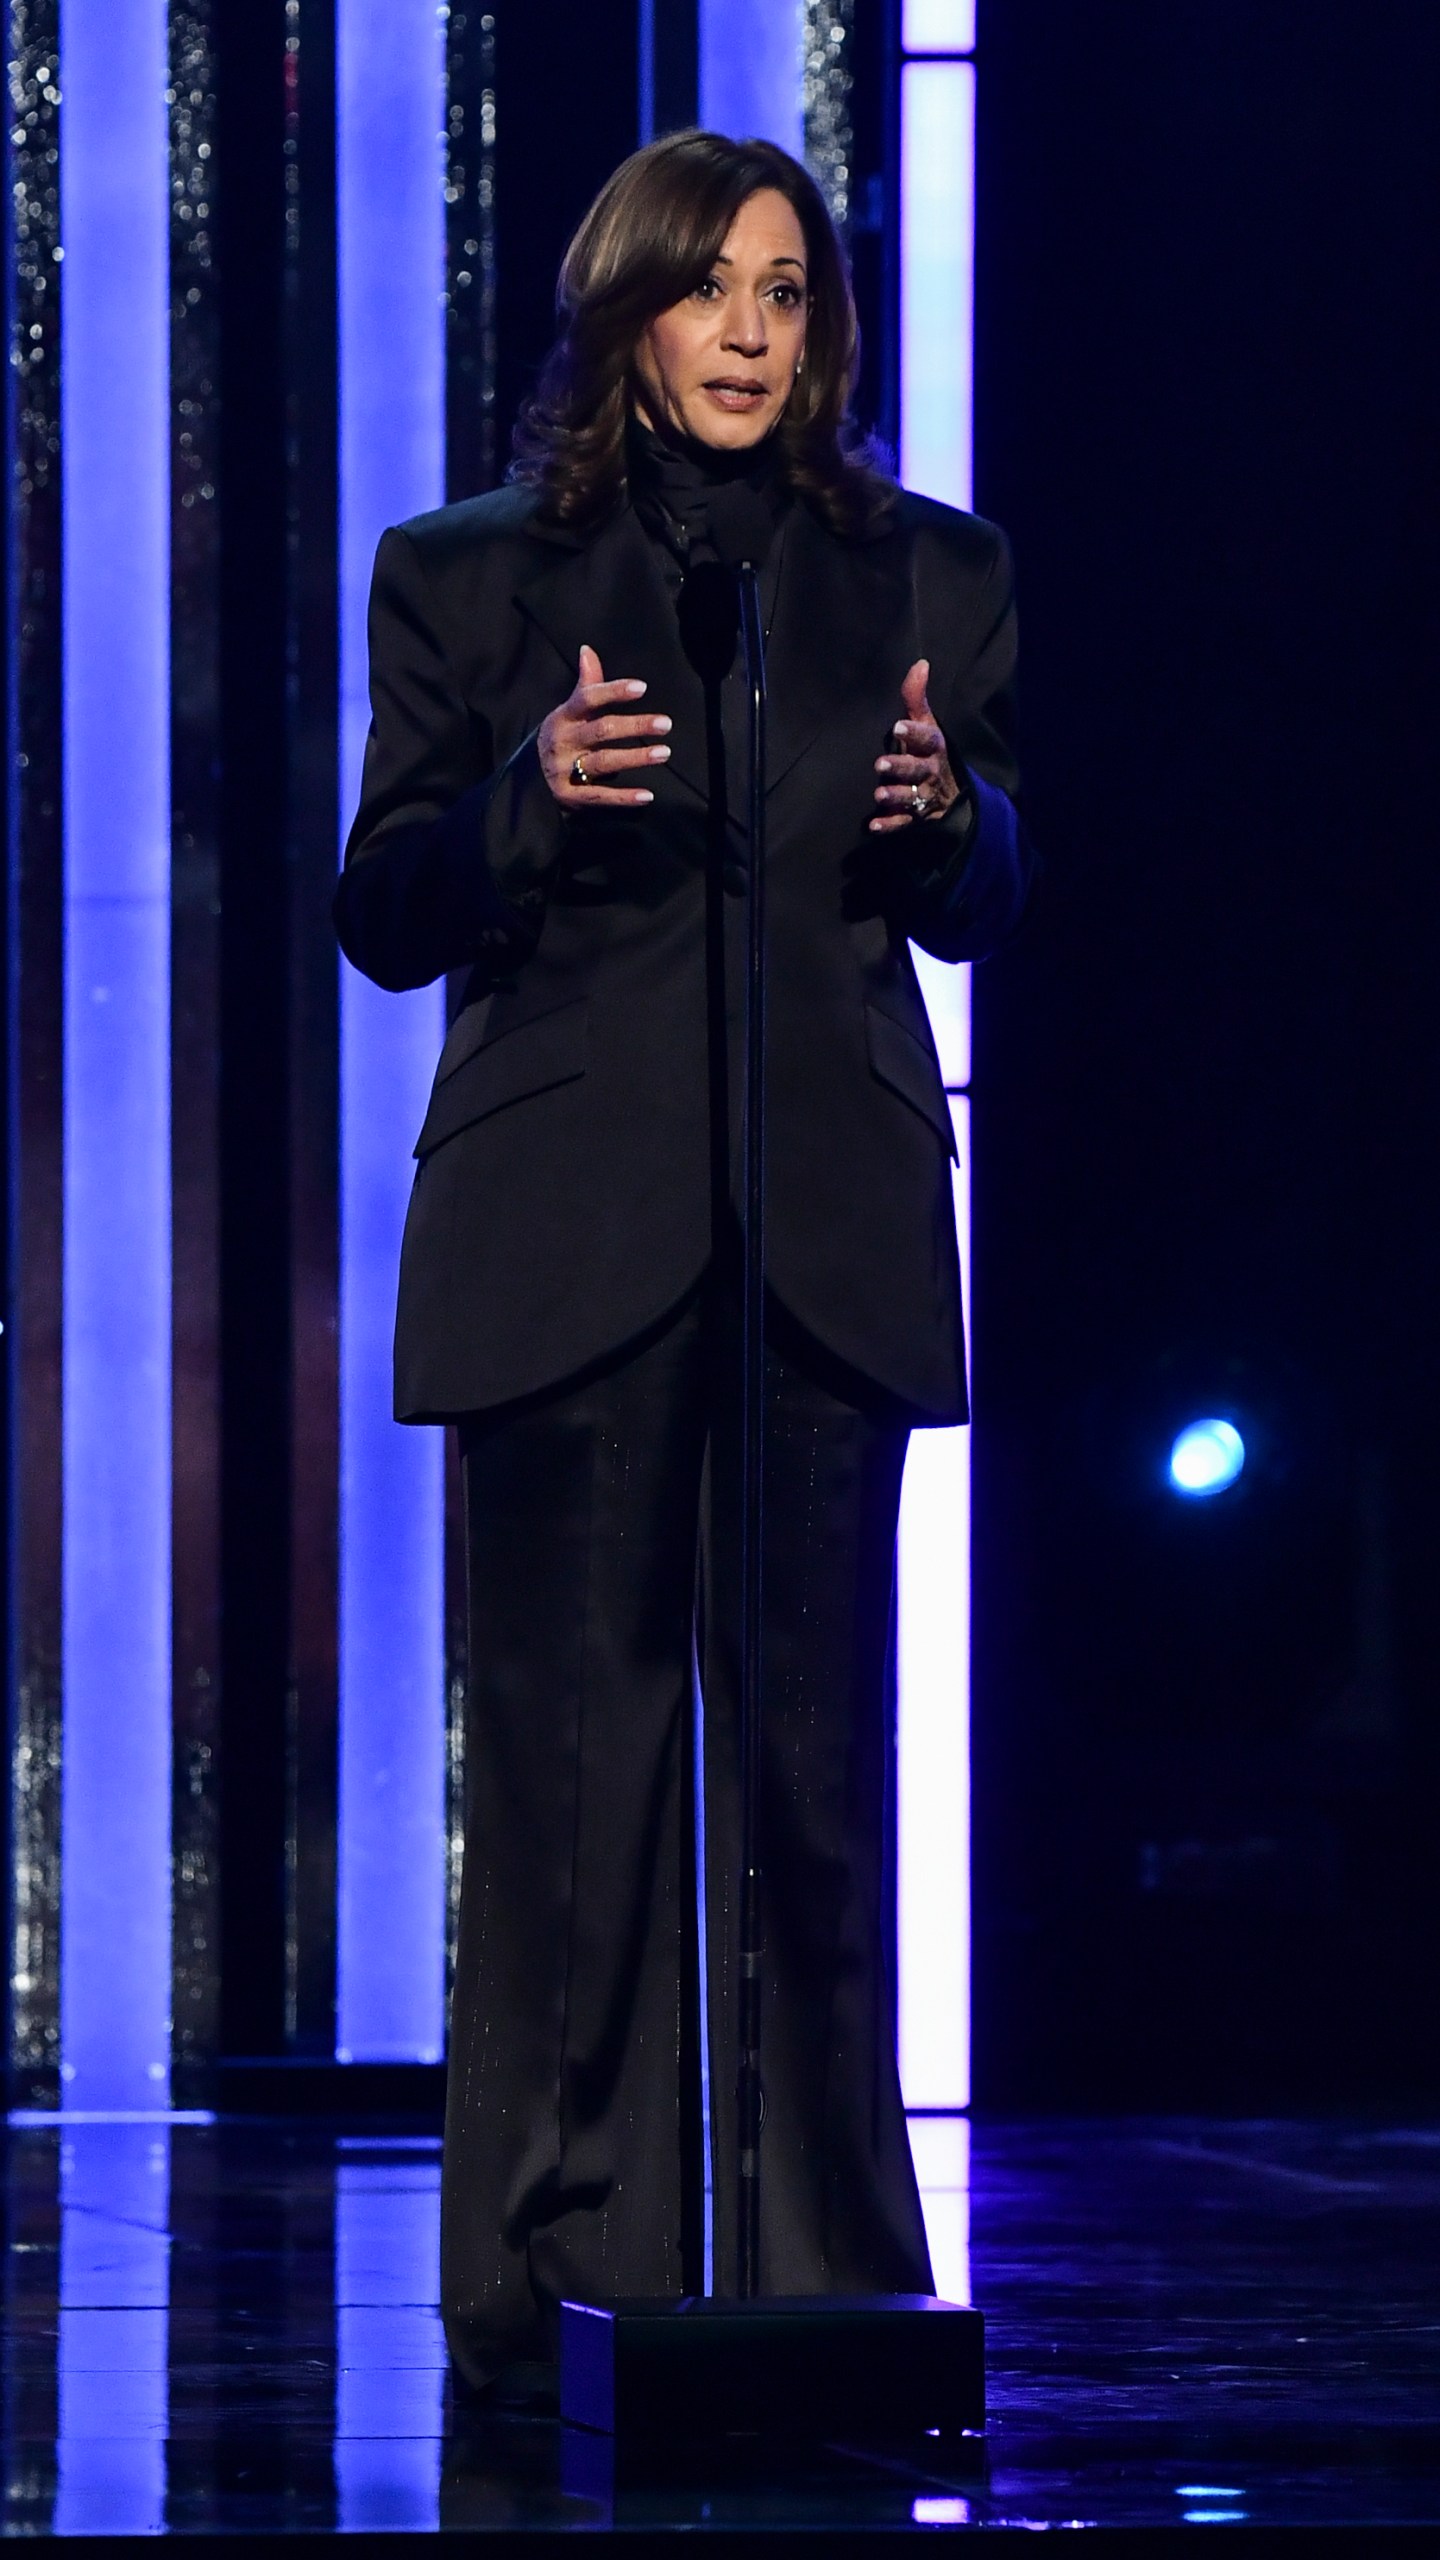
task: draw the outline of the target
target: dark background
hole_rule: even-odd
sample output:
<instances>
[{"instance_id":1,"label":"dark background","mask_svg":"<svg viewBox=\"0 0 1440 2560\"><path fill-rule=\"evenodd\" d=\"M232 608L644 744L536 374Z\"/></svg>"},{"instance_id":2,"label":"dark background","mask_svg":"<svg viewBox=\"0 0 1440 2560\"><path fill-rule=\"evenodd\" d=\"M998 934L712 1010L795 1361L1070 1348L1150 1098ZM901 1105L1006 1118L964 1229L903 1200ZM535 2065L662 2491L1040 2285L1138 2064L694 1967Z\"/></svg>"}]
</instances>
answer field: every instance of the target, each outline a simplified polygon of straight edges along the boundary
<instances>
[{"instance_id":1,"label":"dark background","mask_svg":"<svg viewBox=\"0 0 1440 2560\"><path fill-rule=\"evenodd\" d=\"M1030 820L1048 869L1022 939L978 973L975 1243L977 2093L984 2104L1274 2106L1414 2099L1437 2089L1437 1309L1437 583L1440 579L1440 18L1394 1L1366 14L1281 0L1088 9L982 0L977 503L1014 537L1022 604L1023 740ZM1178 1500L1162 1481L1174 1429L1213 1411L1235 1416L1252 1453L1239 1486L1209 1503Z\"/></svg>"}]
</instances>

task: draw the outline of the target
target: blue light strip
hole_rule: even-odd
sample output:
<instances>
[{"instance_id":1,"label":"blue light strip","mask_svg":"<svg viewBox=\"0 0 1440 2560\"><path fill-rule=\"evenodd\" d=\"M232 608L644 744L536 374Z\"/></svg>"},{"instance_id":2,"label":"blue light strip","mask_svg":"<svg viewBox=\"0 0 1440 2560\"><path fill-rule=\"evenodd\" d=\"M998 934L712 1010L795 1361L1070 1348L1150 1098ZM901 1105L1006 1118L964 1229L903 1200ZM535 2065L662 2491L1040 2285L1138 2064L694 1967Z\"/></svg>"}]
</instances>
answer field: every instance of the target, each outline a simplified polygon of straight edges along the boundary
<instances>
[{"instance_id":1,"label":"blue light strip","mask_svg":"<svg viewBox=\"0 0 1440 2560\"><path fill-rule=\"evenodd\" d=\"M655 139L655 17L656 0L638 0L637 35L637 105L638 143L644 145Z\"/></svg>"},{"instance_id":2,"label":"blue light strip","mask_svg":"<svg viewBox=\"0 0 1440 2560\"><path fill-rule=\"evenodd\" d=\"M398 1427L390 1418L394 1285L415 1140L445 1025L442 987L397 999L341 967L340 1732L337 2049L343 2059L437 2059L443 2047L445 1853L442 1443L439 1433ZM348 818L356 803L367 722L366 601L376 540L387 525L442 502L444 487L444 26L434 0L339 0L337 15L342 806Z\"/></svg>"},{"instance_id":3,"label":"blue light strip","mask_svg":"<svg viewBox=\"0 0 1440 2560\"><path fill-rule=\"evenodd\" d=\"M762 136L799 157L803 155L803 0L701 0L699 24L699 113L702 126L738 137Z\"/></svg>"},{"instance_id":4,"label":"blue light strip","mask_svg":"<svg viewBox=\"0 0 1440 2560\"><path fill-rule=\"evenodd\" d=\"M168 310L167 34L165 0L66 0L62 20L62 377L65 745L64 1432L61 2069L64 2098L78 2107L154 2108L168 2093L170 1984L170 1443Z\"/></svg>"},{"instance_id":5,"label":"blue light strip","mask_svg":"<svg viewBox=\"0 0 1440 2560\"><path fill-rule=\"evenodd\" d=\"M969 1673L971 1484L969 1433L922 1431L912 1439L902 1499L897 1609L900 2042L902 2085L910 2108L964 2108L970 2097L970 1796ZM958 58L901 61L901 475L907 487L965 509L971 506L975 74L972 61ZM960 1160L954 1182L966 1314L970 1309L970 971L916 956L951 1104ZM974 0L905 0L902 28L905 48L960 57L974 44Z\"/></svg>"}]
</instances>

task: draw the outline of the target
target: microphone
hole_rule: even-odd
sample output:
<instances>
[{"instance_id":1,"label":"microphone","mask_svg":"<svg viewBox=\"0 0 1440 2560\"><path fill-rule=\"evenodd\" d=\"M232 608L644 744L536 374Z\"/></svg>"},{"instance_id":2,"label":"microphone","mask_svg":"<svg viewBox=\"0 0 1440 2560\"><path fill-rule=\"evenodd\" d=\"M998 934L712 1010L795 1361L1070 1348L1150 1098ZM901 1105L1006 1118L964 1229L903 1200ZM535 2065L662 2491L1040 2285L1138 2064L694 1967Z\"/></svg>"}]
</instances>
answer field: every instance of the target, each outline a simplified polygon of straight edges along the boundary
<instances>
[{"instance_id":1,"label":"microphone","mask_svg":"<svg viewBox=\"0 0 1440 2560\"><path fill-rule=\"evenodd\" d=\"M686 655L707 686L720 685L734 663L740 620L739 572L742 564L754 570L763 565L774 535L774 516L760 493L742 481L718 483L707 496L708 531L716 560L697 562L685 574L679 602L680 633Z\"/></svg>"},{"instance_id":2,"label":"microphone","mask_svg":"<svg viewBox=\"0 0 1440 2560\"><path fill-rule=\"evenodd\" d=\"M743 480L717 483L708 494L708 513L711 537L719 562L730 572L745 563L757 569L764 565L774 534L774 516L763 495Z\"/></svg>"}]
</instances>

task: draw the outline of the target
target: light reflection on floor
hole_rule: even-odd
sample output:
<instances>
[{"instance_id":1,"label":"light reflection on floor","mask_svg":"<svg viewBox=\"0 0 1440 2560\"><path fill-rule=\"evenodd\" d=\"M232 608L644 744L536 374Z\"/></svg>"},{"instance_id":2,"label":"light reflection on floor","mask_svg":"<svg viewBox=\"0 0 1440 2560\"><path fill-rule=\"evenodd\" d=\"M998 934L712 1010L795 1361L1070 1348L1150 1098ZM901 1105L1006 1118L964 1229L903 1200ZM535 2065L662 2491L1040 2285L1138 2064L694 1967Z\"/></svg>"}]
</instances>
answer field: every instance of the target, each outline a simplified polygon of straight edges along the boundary
<instances>
[{"instance_id":1,"label":"light reflection on floor","mask_svg":"<svg viewBox=\"0 0 1440 2560\"><path fill-rule=\"evenodd\" d=\"M80 2116L61 2122L21 2113L11 2121L11 2160L29 2186L56 2172L59 2293L55 2330L54 2498L49 2528L58 2534L163 2532L167 2521L167 2443L171 2433L171 2150L206 2119L134 2121ZM434 2530L439 2520L448 2367L436 2300L439 2238L439 2141L433 2135L340 2133L333 2152L333 2456L337 2521L342 2531ZM913 2139L939 2289L968 2302L968 2126L963 2119L918 2119Z\"/></svg>"},{"instance_id":2,"label":"light reflection on floor","mask_svg":"<svg viewBox=\"0 0 1440 2560\"><path fill-rule=\"evenodd\" d=\"M11 2120L5 2156L4 2531L14 2534L341 2531L735 2525L892 2531L1006 2524L1440 2523L1440 2332L1432 2312L1440 2270L1440 2142L1433 2127L1166 2123L988 2126L924 2117L911 2126L939 2290L958 2300L974 2294L987 2313L992 2421L984 2476L798 2461L784 2477L636 2488L613 2477L603 2445L572 2442L545 2419L499 2421L451 2410L436 2301L440 2147L434 2135L299 2123L91 2120Z\"/></svg>"},{"instance_id":3,"label":"light reflection on floor","mask_svg":"<svg viewBox=\"0 0 1440 2560\"><path fill-rule=\"evenodd\" d=\"M59 2312L56 2369L58 2404L54 2529L61 2533L160 2531L163 2525L168 2404L169 2190L170 2128L153 2123L85 2123L57 2134L59 2159Z\"/></svg>"}]
</instances>

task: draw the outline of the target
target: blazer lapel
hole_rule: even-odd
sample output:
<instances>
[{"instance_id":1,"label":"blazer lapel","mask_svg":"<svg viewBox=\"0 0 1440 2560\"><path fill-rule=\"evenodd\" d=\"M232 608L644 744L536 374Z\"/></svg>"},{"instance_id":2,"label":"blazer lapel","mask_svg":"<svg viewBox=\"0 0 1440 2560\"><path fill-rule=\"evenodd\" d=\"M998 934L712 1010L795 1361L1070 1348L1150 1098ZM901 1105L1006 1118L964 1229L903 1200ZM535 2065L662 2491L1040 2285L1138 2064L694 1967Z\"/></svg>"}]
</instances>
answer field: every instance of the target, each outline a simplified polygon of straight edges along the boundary
<instances>
[{"instance_id":1,"label":"blazer lapel","mask_svg":"<svg viewBox=\"0 0 1440 2560\"><path fill-rule=\"evenodd\" d=\"M914 656L915 613L908 572L909 545L893 534L868 543L842 543L803 505L796 505L787 531L767 658L768 696L767 788L774 789L827 724L843 719L874 722L878 737L888 720L901 716L899 681Z\"/></svg>"},{"instance_id":2,"label":"blazer lapel","mask_svg":"<svg viewBox=\"0 0 1440 2560\"><path fill-rule=\"evenodd\" d=\"M582 643L599 648L607 679L642 678L648 693L635 709L665 712L671 719L669 771L708 801L708 770L702 689L681 648L676 613L650 539L628 505L579 546L547 563L519 589L516 600L556 649L574 680Z\"/></svg>"}]
</instances>

